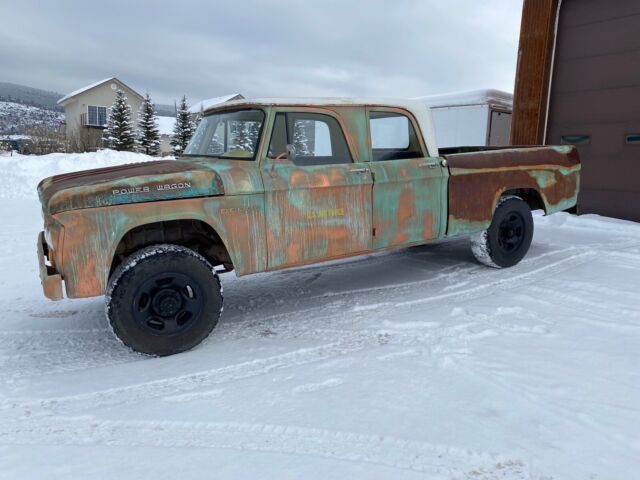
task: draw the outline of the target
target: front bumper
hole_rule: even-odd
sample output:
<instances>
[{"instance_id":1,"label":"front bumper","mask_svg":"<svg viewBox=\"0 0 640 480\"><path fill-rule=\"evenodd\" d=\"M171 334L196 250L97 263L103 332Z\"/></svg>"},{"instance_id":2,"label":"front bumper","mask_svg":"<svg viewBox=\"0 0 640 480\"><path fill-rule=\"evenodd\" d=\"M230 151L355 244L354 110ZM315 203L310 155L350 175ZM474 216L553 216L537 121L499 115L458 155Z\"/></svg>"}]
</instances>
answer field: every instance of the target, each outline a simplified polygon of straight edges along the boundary
<instances>
[{"instance_id":1,"label":"front bumper","mask_svg":"<svg viewBox=\"0 0 640 480\"><path fill-rule=\"evenodd\" d=\"M45 240L43 231L41 231L38 236L37 247L41 282L44 294L48 298L52 300L59 300L63 299L62 280L61 276L54 267L46 264L45 260L48 258L49 248Z\"/></svg>"}]
</instances>

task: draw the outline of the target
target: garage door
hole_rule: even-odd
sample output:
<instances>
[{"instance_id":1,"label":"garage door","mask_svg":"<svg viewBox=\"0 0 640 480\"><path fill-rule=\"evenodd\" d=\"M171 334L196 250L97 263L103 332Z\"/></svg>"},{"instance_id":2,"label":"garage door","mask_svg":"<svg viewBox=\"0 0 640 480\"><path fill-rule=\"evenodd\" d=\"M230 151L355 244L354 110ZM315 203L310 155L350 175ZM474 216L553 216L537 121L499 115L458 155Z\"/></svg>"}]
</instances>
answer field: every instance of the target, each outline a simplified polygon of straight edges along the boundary
<instances>
[{"instance_id":1,"label":"garage door","mask_svg":"<svg viewBox=\"0 0 640 480\"><path fill-rule=\"evenodd\" d=\"M552 84L546 144L572 143L578 145L583 163L582 185L578 208L581 213L595 213L640 221L640 0L564 0L561 8Z\"/></svg>"}]
</instances>

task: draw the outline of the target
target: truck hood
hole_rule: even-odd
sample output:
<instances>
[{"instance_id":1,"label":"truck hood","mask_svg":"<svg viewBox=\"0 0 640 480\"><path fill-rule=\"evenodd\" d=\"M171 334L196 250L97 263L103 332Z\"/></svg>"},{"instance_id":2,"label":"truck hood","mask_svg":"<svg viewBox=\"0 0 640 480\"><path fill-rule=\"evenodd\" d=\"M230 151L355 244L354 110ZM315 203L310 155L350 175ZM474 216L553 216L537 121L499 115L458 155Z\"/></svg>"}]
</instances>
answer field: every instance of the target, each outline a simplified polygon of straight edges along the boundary
<instances>
[{"instance_id":1,"label":"truck hood","mask_svg":"<svg viewBox=\"0 0 640 480\"><path fill-rule=\"evenodd\" d=\"M201 164L186 161L166 160L139 163L81 171L44 178L37 187L44 214L53 214L69 210L183 198L223 195L224 191L221 179L214 169Z\"/></svg>"}]
</instances>

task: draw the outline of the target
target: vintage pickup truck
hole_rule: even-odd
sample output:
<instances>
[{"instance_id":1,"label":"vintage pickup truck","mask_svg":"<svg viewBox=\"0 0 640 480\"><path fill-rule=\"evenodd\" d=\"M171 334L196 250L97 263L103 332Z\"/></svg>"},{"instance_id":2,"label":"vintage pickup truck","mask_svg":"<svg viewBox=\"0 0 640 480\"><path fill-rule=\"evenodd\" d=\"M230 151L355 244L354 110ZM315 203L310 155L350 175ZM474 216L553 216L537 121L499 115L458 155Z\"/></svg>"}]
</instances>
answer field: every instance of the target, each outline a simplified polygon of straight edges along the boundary
<instances>
[{"instance_id":1,"label":"vintage pickup truck","mask_svg":"<svg viewBox=\"0 0 640 480\"><path fill-rule=\"evenodd\" d=\"M68 298L106 295L106 314L111 327L124 344L137 351L155 355L167 355L190 349L207 337L219 319L223 301L218 272L234 270L238 276L277 270L387 249L417 245L468 234L477 260L494 267L508 267L520 261L529 249L533 232L532 209L540 209L549 214L574 207L578 195L580 167L577 151L571 146L520 148L468 148L437 150L429 109L417 102L346 99L266 99L232 101L205 112L182 158L77 172L44 179L38 187L44 218L44 230L37 239L44 295L53 300L63 298L63 284Z\"/></svg>"}]
</instances>

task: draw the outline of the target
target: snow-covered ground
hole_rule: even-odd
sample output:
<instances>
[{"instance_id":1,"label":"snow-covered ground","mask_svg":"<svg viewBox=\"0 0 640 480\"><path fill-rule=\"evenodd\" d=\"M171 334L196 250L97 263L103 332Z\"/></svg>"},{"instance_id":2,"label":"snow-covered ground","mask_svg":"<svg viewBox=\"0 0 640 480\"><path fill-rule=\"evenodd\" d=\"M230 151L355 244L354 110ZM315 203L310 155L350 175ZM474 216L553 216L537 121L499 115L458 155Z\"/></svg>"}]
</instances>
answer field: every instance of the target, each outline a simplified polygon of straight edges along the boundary
<instances>
[{"instance_id":1,"label":"snow-covered ground","mask_svg":"<svg viewBox=\"0 0 640 480\"><path fill-rule=\"evenodd\" d=\"M0 375L0 478L92 478L393 479L632 479L640 472L640 225L593 216L536 215L534 243L524 262L508 270L494 270L476 264L465 239L284 272L237 278L232 274L223 275L226 305L221 322L208 340L191 352L167 358L148 358L130 352L113 339L104 322L102 298L52 303L42 297L38 278L34 239L42 224L36 199L16 185L0 204ZM42 165L41 175L51 173L46 159L23 157L23 170L8 171L1 158L3 188L23 181L33 187L33 172Z\"/></svg>"}]
</instances>

